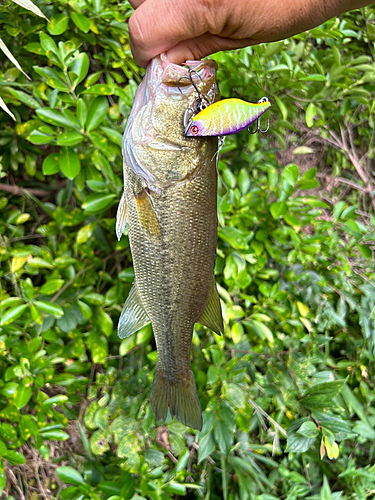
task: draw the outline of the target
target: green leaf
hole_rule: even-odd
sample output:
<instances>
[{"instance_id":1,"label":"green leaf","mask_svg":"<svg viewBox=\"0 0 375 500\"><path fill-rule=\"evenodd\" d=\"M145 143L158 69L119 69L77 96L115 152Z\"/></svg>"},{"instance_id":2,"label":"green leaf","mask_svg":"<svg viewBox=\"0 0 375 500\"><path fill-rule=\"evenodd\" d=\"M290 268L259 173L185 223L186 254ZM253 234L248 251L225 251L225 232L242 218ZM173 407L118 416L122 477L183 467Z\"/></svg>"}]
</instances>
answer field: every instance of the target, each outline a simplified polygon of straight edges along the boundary
<instances>
[{"instance_id":1,"label":"green leaf","mask_svg":"<svg viewBox=\"0 0 375 500\"><path fill-rule=\"evenodd\" d=\"M370 247L366 245L357 244L357 248L366 259L371 259L372 257L372 251Z\"/></svg>"},{"instance_id":2,"label":"green leaf","mask_svg":"<svg viewBox=\"0 0 375 500\"><path fill-rule=\"evenodd\" d=\"M304 422L298 430L297 433L308 438L314 438L318 436L319 432L317 427L315 423L309 420L309 421Z\"/></svg>"},{"instance_id":3,"label":"green leaf","mask_svg":"<svg viewBox=\"0 0 375 500\"><path fill-rule=\"evenodd\" d=\"M0 326L5 326L12 323L13 322L20 317L25 310L28 306L27 304L25 304L15 307L14 307L9 310L2 316L0 316Z\"/></svg>"},{"instance_id":4,"label":"green leaf","mask_svg":"<svg viewBox=\"0 0 375 500\"><path fill-rule=\"evenodd\" d=\"M113 328L113 322L110 316L104 311L100 308L98 310L98 319L100 328L103 333L108 337L112 334Z\"/></svg>"},{"instance_id":5,"label":"green leaf","mask_svg":"<svg viewBox=\"0 0 375 500\"><path fill-rule=\"evenodd\" d=\"M109 194L93 193L87 197L83 204L82 203L82 207L86 212L93 213L98 212L108 207L117 195L113 194Z\"/></svg>"},{"instance_id":6,"label":"green leaf","mask_svg":"<svg viewBox=\"0 0 375 500\"><path fill-rule=\"evenodd\" d=\"M175 470L176 474L185 469L188 463L189 457L189 451L187 448L181 455L178 460L175 466Z\"/></svg>"},{"instance_id":7,"label":"green leaf","mask_svg":"<svg viewBox=\"0 0 375 500\"><path fill-rule=\"evenodd\" d=\"M54 141L55 137L51 135L45 134L36 130L33 130L29 136L28 139L31 143L36 144L47 144L53 141Z\"/></svg>"},{"instance_id":8,"label":"green leaf","mask_svg":"<svg viewBox=\"0 0 375 500\"><path fill-rule=\"evenodd\" d=\"M69 131L64 134L59 135L57 139L57 145L64 146L74 146L80 143L84 139L82 135L79 133L75 131Z\"/></svg>"},{"instance_id":9,"label":"green leaf","mask_svg":"<svg viewBox=\"0 0 375 500\"><path fill-rule=\"evenodd\" d=\"M27 387L21 384L19 384L15 392L14 397L14 403L18 410L19 409L20 409L27 405L30 399L32 394L32 390L31 387Z\"/></svg>"},{"instance_id":10,"label":"green leaf","mask_svg":"<svg viewBox=\"0 0 375 500\"><path fill-rule=\"evenodd\" d=\"M167 493L172 494L176 494L181 496L185 496L186 494L186 486L187 485L174 482L170 482L170 483L165 484L163 488Z\"/></svg>"},{"instance_id":11,"label":"green leaf","mask_svg":"<svg viewBox=\"0 0 375 500\"><path fill-rule=\"evenodd\" d=\"M78 28L79 29L85 33L89 33L88 32L90 28L90 21L86 17L81 14L75 12L71 12L71 17L74 23Z\"/></svg>"},{"instance_id":12,"label":"green leaf","mask_svg":"<svg viewBox=\"0 0 375 500\"><path fill-rule=\"evenodd\" d=\"M89 132L97 127L104 119L107 114L108 110L108 102L107 98L103 96L99 96L93 101L88 112L86 123L86 130Z\"/></svg>"},{"instance_id":13,"label":"green leaf","mask_svg":"<svg viewBox=\"0 0 375 500\"><path fill-rule=\"evenodd\" d=\"M41 432L41 436L45 439L52 440L61 441L65 441L70 438L69 434L61 430L49 430L51 431L47 431Z\"/></svg>"},{"instance_id":14,"label":"green leaf","mask_svg":"<svg viewBox=\"0 0 375 500\"><path fill-rule=\"evenodd\" d=\"M83 94L103 95L112 95L113 93L111 87L107 85L103 84L96 84L84 91Z\"/></svg>"},{"instance_id":15,"label":"green leaf","mask_svg":"<svg viewBox=\"0 0 375 500\"><path fill-rule=\"evenodd\" d=\"M57 55L58 51L56 44L52 38L42 31L42 32L39 33L40 42L42 47L46 52L50 51Z\"/></svg>"},{"instance_id":16,"label":"green leaf","mask_svg":"<svg viewBox=\"0 0 375 500\"><path fill-rule=\"evenodd\" d=\"M275 95L273 95L273 97L275 100L281 112L283 119L283 120L287 120L288 116L288 109L284 102L283 102L281 98L280 98Z\"/></svg>"},{"instance_id":17,"label":"green leaf","mask_svg":"<svg viewBox=\"0 0 375 500\"><path fill-rule=\"evenodd\" d=\"M292 429L296 427L292 424L287 430L287 447L285 452L290 453L288 452L301 453L305 452L312 447L316 439L317 438L310 438L297 433Z\"/></svg>"},{"instance_id":18,"label":"green leaf","mask_svg":"<svg viewBox=\"0 0 375 500\"><path fill-rule=\"evenodd\" d=\"M104 493L107 495L120 495L121 491L121 486L117 483L113 481L105 481L103 482L98 484L99 489Z\"/></svg>"},{"instance_id":19,"label":"green leaf","mask_svg":"<svg viewBox=\"0 0 375 500\"><path fill-rule=\"evenodd\" d=\"M275 202L270 205L270 211L273 218L276 219L282 215L283 215L288 211L288 207L286 203L284 202Z\"/></svg>"},{"instance_id":20,"label":"green leaf","mask_svg":"<svg viewBox=\"0 0 375 500\"><path fill-rule=\"evenodd\" d=\"M60 152L60 166L61 170L67 178L71 180L75 178L78 174L81 168L80 161L77 154L73 150L68 147L63 147Z\"/></svg>"},{"instance_id":21,"label":"green leaf","mask_svg":"<svg viewBox=\"0 0 375 500\"><path fill-rule=\"evenodd\" d=\"M287 181L291 186L295 186L294 185L298 179L299 175L299 169L297 165L291 164L286 166L283 170L281 174L281 177Z\"/></svg>"},{"instance_id":22,"label":"green leaf","mask_svg":"<svg viewBox=\"0 0 375 500\"><path fill-rule=\"evenodd\" d=\"M224 455L228 455L232 446L233 441L233 437L231 432L227 425L222 421L220 421L215 424L214 429L214 436L217 443L220 449Z\"/></svg>"},{"instance_id":23,"label":"green leaf","mask_svg":"<svg viewBox=\"0 0 375 500\"><path fill-rule=\"evenodd\" d=\"M85 99L80 98L77 102L77 116L79 120L82 127L84 127L86 122L87 116L87 111L88 113L86 102L83 100Z\"/></svg>"},{"instance_id":24,"label":"green leaf","mask_svg":"<svg viewBox=\"0 0 375 500\"><path fill-rule=\"evenodd\" d=\"M48 175L52 175L60 171L60 155L57 153L52 153L45 158L43 162L42 168L43 170L43 174Z\"/></svg>"},{"instance_id":25,"label":"green leaf","mask_svg":"<svg viewBox=\"0 0 375 500\"><path fill-rule=\"evenodd\" d=\"M40 108L40 104L35 99L25 92L18 90L10 88L8 88L7 91L8 92L14 97L24 104L31 108L35 109Z\"/></svg>"},{"instance_id":26,"label":"green leaf","mask_svg":"<svg viewBox=\"0 0 375 500\"><path fill-rule=\"evenodd\" d=\"M63 316L64 312L62 308L58 305L50 302L40 301L36 301L33 303L43 311L54 316L59 317Z\"/></svg>"},{"instance_id":27,"label":"green leaf","mask_svg":"<svg viewBox=\"0 0 375 500\"><path fill-rule=\"evenodd\" d=\"M4 456L5 459L9 461L12 465L24 465L26 462L24 455L22 453L12 450L7 450L6 454Z\"/></svg>"},{"instance_id":28,"label":"green leaf","mask_svg":"<svg viewBox=\"0 0 375 500\"><path fill-rule=\"evenodd\" d=\"M49 407L53 405L59 405L64 403L68 401L69 400L68 396L64 395L56 395L43 401L41 405L41 408L45 408Z\"/></svg>"},{"instance_id":29,"label":"green leaf","mask_svg":"<svg viewBox=\"0 0 375 500\"><path fill-rule=\"evenodd\" d=\"M86 484L81 474L76 470L72 467L68 466L63 466L65 467L60 467L56 469L57 476L58 476L61 481L74 485L82 485Z\"/></svg>"},{"instance_id":30,"label":"green leaf","mask_svg":"<svg viewBox=\"0 0 375 500\"><path fill-rule=\"evenodd\" d=\"M90 307L90 306L83 302L78 300L77 302L81 312L84 317L88 320L92 317L92 311Z\"/></svg>"},{"instance_id":31,"label":"green leaf","mask_svg":"<svg viewBox=\"0 0 375 500\"><path fill-rule=\"evenodd\" d=\"M314 103L310 102L310 103L307 108L305 118L306 123L309 128L312 128L314 124L314 118L316 114L316 109Z\"/></svg>"},{"instance_id":32,"label":"green leaf","mask_svg":"<svg viewBox=\"0 0 375 500\"><path fill-rule=\"evenodd\" d=\"M312 74L305 77L301 77L300 80L301 81L326 81L326 77L324 75L318 74Z\"/></svg>"},{"instance_id":33,"label":"green leaf","mask_svg":"<svg viewBox=\"0 0 375 500\"><path fill-rule=\"evenodd\" d=\"M69 128L73 128L77 127L77 123L73 122L69 117L58 111L48 108L45 108L36 110L37 115L41 118L46 122L50 124L64 126Z\"/></svg>"},{"instance_id":34,"label":"green leaf","mask_svg":"<svg viewBox=\"0 0 375 500\"><path fill-rule=\"evenodd\" d=\"M63 13L57 15L52 17L50 20L50 24L47 25L47 28L50 34L55 35L60 35L65 32L68 26L69 19L67 15Z\"/></svg>"},{"instance_id":35,"label":"green leaf","mask_svg":"<svg viewBox=\"0 0 375 500\"><path fill-rule=\"evenodd\" d=\"M76 58L72 66L71 65L71 70L74 75L76 75L76 78L73 78L73 85L74 89L86 76L89 68L89 60L87 54L83 53L79 53L76 57Z\"/></svg>"},{"instance_id":36,"label":"green leaf","mask_svg":"<svg viewBox=\"0 0 375 500\"><path fill-rule=\"evenodd\" d=\"M212 432L211 432L199 438L198 464L208 457L215 449L215 442L214 437Z\"/></svg>"},{"instance_id":37,"label":"green leaf","mask_svg":"<svg viewBox=\"0 0 375 500\"><path fill-rule=\"evenodd\" d=\"M65 280L61 279L51 279L44 283L41 288L39 292L42 294L48 295L56 293L63 285Z\"/></svg>"}]
</instances>

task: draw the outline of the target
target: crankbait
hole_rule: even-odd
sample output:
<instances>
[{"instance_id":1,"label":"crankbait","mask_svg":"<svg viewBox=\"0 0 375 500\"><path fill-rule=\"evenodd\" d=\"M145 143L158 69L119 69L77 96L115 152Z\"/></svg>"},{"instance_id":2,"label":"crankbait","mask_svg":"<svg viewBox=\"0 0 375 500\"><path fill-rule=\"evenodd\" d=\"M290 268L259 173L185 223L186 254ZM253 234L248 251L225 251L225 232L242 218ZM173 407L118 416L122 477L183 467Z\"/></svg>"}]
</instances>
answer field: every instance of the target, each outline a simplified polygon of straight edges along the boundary
<instances>
[{"instance_id":1,"label":"crankbait","mask_svg":"<svg viewBox=\"0 0 375 500\"><path fill-rule=\"evenodd\" d=\"M269 121L266 130L261 129L259 118L269 109L271 105L267 97L263 97L256 103L249 103L240 99L235 98L223 99L207 106L195 113L187 110L184 117L185 135L188 137L211 136L224 136L234 134L250 126L253 122L257 121L257 126L255 131L248 130L251 133L259 132L264 133L268 131L269 125ZM202 101L202 96L197 97Z\"/></svg>"}]
</instances>

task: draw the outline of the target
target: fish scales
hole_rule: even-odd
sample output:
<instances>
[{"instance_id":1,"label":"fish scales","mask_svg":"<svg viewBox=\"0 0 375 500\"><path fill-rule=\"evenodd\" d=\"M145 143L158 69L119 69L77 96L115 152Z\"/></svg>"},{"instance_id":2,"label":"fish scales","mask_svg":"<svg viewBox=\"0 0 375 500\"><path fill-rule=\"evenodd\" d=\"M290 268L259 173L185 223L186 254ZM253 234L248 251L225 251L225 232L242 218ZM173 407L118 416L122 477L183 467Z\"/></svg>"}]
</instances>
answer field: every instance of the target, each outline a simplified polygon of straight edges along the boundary
<instances>
[{"instance_id":1,"label":"fish scales","mask_svg":"<svg viewBox=\"0 0 375 500\"><path fill-rule=\"evenodd\" d=\"M221 311L214 278L217 232L217 179L215 155L217 148L217 138L185 138L183 120L184 111L193 104L196 97L193 86L184 86L179 93L176 80L187 72L186 68L170 64L159 57L153 60L137 93L124 138L124 194L118 217L118 236L124 226L122 214L126 213L135 275L134 288L126 302L119 322L119 336L125 337L133 333L147 322L151 321L156 342L158 355L151 394L151 404L157 418L166 418L168 406L172 414L188 426L199 429L202 425L201 411L190 363L191 342L194 324L198 321L214 329L219 335L222 330ZM215 75L217 70L211 61L192 63L202 77L201 87L204 92L218 97Z\"/></svg>"}]
</instances>

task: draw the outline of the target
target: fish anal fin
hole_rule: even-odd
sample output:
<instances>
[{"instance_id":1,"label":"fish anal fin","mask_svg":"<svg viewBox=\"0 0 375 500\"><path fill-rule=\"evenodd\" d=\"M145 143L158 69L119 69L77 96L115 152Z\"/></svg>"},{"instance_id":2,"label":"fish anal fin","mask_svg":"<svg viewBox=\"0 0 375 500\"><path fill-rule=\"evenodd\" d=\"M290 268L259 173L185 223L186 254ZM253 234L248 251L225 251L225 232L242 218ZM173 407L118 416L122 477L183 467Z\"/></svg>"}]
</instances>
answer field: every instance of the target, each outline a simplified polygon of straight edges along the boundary
<instances>
[{"instance_id":1,"label":"fish anal fin","mask_svg":"<svg viewBox=\"0 0 375 500\"><path fill-rule=\"evenodd\" d=\"M141 226L145 231L149 237L159 238L161 233L159 223L150 197L144 189L139 195L135 195L137 209L139 221Z\"/></svg>"},{"instance_id":2,"label":"fish anal fin","mask_svg":"<svg viewBox=\"0 0 375 500\"><path fill-rule=\"evenodd\" d=\"M116 218L116 234L119 241L125 229L127 222L127 204L125 195L125 191L124 191L121 198L118 208Z\"/></svg>"},{"instance_id":3,"label":"fish anal fin","mask_svg":"<svg viewBox=\"0 0 375 500\"><path fill-rule=\"evenodd\" d=\"M151 391L151 407L157 419L166 420L169 407L172 418L175 417L180 421L187 426L198 430L202 430L202 413L193 375L190 369L186 372L185 377L182 377L177 380L172 380L158 363L156 365Z\"/></svg>"},{"instance_id":4,"label":"fish anal fin","mask_svg":"<svg viewBox=\"0 0 375 500\"><path fill-rule=\"evenodd\" d=\"M137 291L136 284L134 284L125 302L118 324L118 336L123 339L128 337L139 330L150 321L143 307Z\"/></svg>"},{"instance_id":5,"label":"fish anal fin","mask_svg":"<svg viewBox=\"0 0 375 500\"><path fill-rule=\"evenodd\" d=\"M213 277L210 287L208 298L205 307L201 316L198 321L202 325L207 327L220 336L224 331L222 315L221 306L219 297L216 286L215 278Z\"/></svg>"}]
</instances>

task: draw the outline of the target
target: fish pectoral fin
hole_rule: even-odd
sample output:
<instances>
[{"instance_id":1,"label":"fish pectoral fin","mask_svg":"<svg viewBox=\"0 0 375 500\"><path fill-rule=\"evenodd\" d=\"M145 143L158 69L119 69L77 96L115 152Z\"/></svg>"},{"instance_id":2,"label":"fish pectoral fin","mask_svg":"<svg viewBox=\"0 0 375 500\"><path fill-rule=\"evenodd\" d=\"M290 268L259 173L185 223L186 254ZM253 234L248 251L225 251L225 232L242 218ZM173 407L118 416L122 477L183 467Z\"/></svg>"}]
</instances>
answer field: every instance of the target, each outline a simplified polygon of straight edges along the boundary
<instances>
[{"instance_id":1,"label":"fish pectoral fin","mask_svg":"<svg viewBox=\"0 0 375 500\"><path fill-rule=\"evenodd\" d=\"M116 218L116 234L119 241L126 227L127 223L127 204L125 196L125 191L124 191L121 198L118 208Z\"/></svg>"},{"instance_id":2,"label":"fish pectoral fin","mask_svg":"<svg viewBox=\"0 0 375 500\"><path fill-rule=\"evenodd\" d=\"M145 231L149 237L157 238L161 236L159 223L156 214L150 197L144 189L139 195L135 195L137 209L139 221L141 226Z\"/></svg>"},{"instance_id":3,"label":"fish pectoral fin","mask_svg":"<svg viewBox=\"0 0 375 500\"><path fill-rule=\"evenodd\" d=\"M211 284L209 293L207 301L203 312L201 316L198 321L202 325L207 327L220 336L224 331L222 315L221 306L219 296L217 291L215 278L213 277Z\"/></svg>"},{"instance_id":4,"label":"fish pectoral fin","mask_svg":"<svg viewBox=\"0 0 375 500\"><path fill-rule=\"evenodd\" d=\"M136 284L134 284L125 302L118 324L118 336L121 338L126 338L139 330L150 321L144 309L138 294Z\"/></svg>"}]
</instances>

